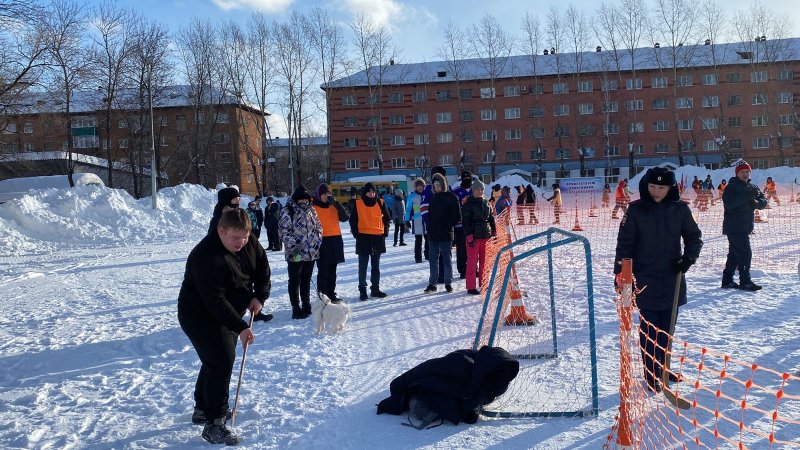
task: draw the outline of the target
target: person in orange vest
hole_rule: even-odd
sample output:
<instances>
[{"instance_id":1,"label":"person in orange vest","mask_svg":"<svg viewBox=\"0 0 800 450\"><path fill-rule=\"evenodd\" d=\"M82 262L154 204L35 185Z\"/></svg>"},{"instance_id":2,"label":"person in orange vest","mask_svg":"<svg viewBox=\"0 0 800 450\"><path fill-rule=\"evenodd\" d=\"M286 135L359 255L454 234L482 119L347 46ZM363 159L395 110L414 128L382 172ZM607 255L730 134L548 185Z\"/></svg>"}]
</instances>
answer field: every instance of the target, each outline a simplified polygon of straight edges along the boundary
<instances>
[{"instance_id":1,"label":"person in orange vest","mask_svg":"<svg viewBox=\"0 0 800 450\"><path fill-rule=\"evenodd\" d=\"M626 194L625 188L627 184L625 180L621 180L618 185L615 192L615 206L612 211L612 219L618 219L617 211L622 209L623 214L627 212L627 206L629 198Z\"/></svg>"},{"instance_id":2,"label":"person in orange vest","mask_svg":"<svg viewBox=\"0 0 800 450\"><path fill-rule=\"evenodd\" d=\"M720 200L721 202L723 195L724 191L727 186L727 181L724 179L723 179L717 188L719 195L718 200Z\"/></svg>"},{"instance_id":3,"label":"person in orange vest","mask_svg":"<svg viewBox=\"0 0 800 450\"><path fill-rule=\"evenodd\" d=\"M350 208L351 214L349 220L352 233L356 241L356 253L359 259L358 269L360 300L364 301L368 299L366 288L366 274L367 264L371 266L370 280L371 286L370 297L383 298L388 295L379 289L380 281L380 255L386 252L385 239L388 235L390 219L389 213L383 201L377 198L377 192L375 186L369 182L363 187L360 197L350 201Z\"/></svg>"},{"instance_id":4,"label":"person in orange vest","mask_svg":"<svg viewBox=\"0 0 800 450\"><path fill-rule=\"evenodd\" d=\"M329 185L322 183L315 190L312 203L322 226L322 241L319 256L317 260L317 288L319 292L325 295L334 303L341 303L342 299L335 293L337 264L345 262L343 240L339 222L349 221L349 214L345 209L330 193Z\"/></svg>"},{"instance_id":5,"label":"person in orange vest","mask_svg":"<svg viewBox=\"0 0 800 450\"><path fill-rule=\"evenodd\" d=\"M780 200L777 194L777 190L776 185L771 176L767 178L764 189L764 193L766 197L768 203L771 198L775 200L776 205L780 206Z\"/></svg>"}]
</instances>

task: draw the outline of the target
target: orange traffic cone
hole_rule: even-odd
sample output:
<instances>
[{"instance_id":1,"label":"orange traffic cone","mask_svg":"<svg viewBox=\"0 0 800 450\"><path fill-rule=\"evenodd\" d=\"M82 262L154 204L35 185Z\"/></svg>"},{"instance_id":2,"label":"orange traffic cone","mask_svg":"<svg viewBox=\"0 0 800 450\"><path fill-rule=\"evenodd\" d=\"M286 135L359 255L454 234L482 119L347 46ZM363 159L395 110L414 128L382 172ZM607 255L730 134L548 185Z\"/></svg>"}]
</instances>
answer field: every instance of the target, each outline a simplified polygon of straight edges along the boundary
<instances>
[{"instance_id":1,"label":"orange traffic cone","mask_svg":"<svg viewBox=\"0 0 800 450\"><path fill-rule=\"evenodd\" d=\"M595 199L593 195L590 208L588 216L591 217L598 217L598 216L595 210Z\"/></svg>"},{"instance_id":2,"label":"orange traffic cone","mask_svg":"<svg viewBox=\"0 0 800 450\"><path fill-rule=\"evenodd\" d=\"M761 217L757 208L755 211L754 222L757 223L763 223L767 222L766 216L763 220Z\"/></svg>"},{"instance_id":3,"label":"orange traffic cone","mask_svg":"<svg viewBox=\"0 0 800 450\"><path fill-rule=\"evenodd\" d=\"M581 226L579 222L578 215L577 201L576 200L575 215L575 223L571 230L572 231L584 231Z\"/></svg>"},{"instance_id":4,"label":"orange traffic cone","mask_svg":"<svg viewBox=\"0 0 800 450\"><path fill-rule=\"evenodd\" d=\"M528 326L535 325L538 321L534 315L528 314L522 300L523 296L518 283L516 273L512 271L512 275L509 280L510 295L511 301L511 309L510 314L506 317L505 322L507 325L522 326Z\"/></svg>"}]
</instances>

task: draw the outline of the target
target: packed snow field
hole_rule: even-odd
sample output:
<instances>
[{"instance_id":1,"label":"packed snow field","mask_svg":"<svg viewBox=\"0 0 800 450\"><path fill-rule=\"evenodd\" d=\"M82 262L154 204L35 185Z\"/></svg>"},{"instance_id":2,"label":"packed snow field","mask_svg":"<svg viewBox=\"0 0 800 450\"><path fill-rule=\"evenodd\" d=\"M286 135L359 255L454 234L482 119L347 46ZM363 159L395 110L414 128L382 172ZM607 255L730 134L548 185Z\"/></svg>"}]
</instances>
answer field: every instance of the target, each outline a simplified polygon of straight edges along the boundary
<instances>
[{"instance_id":1,"label":"packed snow field","mask_svg":"<svg viewBox=\"0 0 800 450\"><path fill-rule=\"evenodd\" d=\"M0 448L195 448L206 445L200 436L201 427L191 424L192 392L200 362L178 324L175 305L187 254L206 232L216 194L196 186L184 185L159 191L159 211L150 211L150 199L135 200L122 191L92 186L35 191L0 206L0 385ZM339 294L353 305L353 314L343 333L316 335L311 320L293 320L286 291L287 274L282 252L269 252L273 290L266 309L276 314L273 321L254 325L256 340L248 352L236 427L245 448L386 448L598 449L606 442L618 403L618 324L612 298L612 274L596 270L594 279L600 408L599 418L483 419L474 425L443 426L423 431L400 425L406 417L375 414L375 405L387 396L390 380L421 362L473 344L483 299L466 295L463 281L454 282L455 293L423 294L428 272L427 264L413 264L413 246L391 247L381 261L381 287L390 297L358 303L354 242L344 223L345 250L349 260L339 268ZM756 267L754 277L766 287L759 293L718 290L719 274L704 267L689 272L689 304L681 310L678 329L681 338L775 370L796 371L800 360L800 318L796 304L800 298L797 272L775 273ZM231 402L240 362L237 358L231 389Z\"/></svg>"}]
</instances>

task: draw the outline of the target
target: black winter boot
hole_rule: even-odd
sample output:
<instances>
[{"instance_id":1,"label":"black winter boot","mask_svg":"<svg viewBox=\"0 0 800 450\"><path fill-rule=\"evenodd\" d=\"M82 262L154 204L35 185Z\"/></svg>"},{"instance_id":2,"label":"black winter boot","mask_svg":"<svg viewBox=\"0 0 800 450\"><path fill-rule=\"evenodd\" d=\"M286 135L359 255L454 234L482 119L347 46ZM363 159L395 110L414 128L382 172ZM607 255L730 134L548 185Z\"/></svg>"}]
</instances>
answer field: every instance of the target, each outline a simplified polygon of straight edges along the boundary
<instances>
[{"instance_id":1,"label":"black winter boot","mask_svg":"<svg viewBox=\"0 0 800 450\"><path fill-rule=\"evenodd\" d=\"M361 289L359 289L360 293L360 299L361 301L365 301L368 300L369 296L368 296L365 288Z\"/></svg>"},{"instance_id":2,"label":"black winter boot","mask_svg":"<svg viewBox=\"0 0 800 450\"><path fill-rule=\"evenodd\" d=\"M303 302L303 304L301 310L302 317L300 318L303 319L309 317L311 314L311 306L309 302Z\"/></svg>"},{"instance_id":3,"label":"black winter boot","mask_svg":"<svg viewBox=\"0 0 800 450\"><path fill-rule=\"evenodd\" d=\"M192 420L191 418L193 424L205 424L207 421L207 419L204 412L195 406L194 409L192 416Z\"/></svg>"},{"instance_id":4,"label":"black winter boot","mask_svg":"<svg viewBox=\"0 0 800 450\"><path fill-rule=\"evenodd\" d=\"M213 444L238 445L240 442L239 438L228 429L225 425L226 417L224 416L213 420L213 422L207 422L203 430L202 435L203 439Z\"/></svg>"},{"instance_id":5,"label":"black winter boot","mask_svg":"<svg viewBox=\"0 0 800 450\"><path fill-rule=\"evenodd\" d=\"M300 307L298 306L292 306L292 319L302 319L302 311Z\"/></svg>"},{"instance_id":6,"label":"black winter boot","mask_svg":"<svg viewBox=\"0 0 800 450\"><path fill-rule=\"evenodd\" d=\"M385 298L389 295L383 292L378 288L372 288L370 294L371 297L381 298Z\"/></svg>"}]
</instances>

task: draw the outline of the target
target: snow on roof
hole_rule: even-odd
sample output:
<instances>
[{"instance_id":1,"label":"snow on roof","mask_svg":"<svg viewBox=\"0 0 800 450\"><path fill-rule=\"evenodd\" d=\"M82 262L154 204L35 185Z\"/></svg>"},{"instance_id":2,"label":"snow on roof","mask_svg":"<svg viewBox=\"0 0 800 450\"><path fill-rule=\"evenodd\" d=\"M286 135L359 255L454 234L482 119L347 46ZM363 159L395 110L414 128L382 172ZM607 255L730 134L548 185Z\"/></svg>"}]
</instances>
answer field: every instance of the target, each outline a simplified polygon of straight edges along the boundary
<instances>
[{"instance_id":1,"label":"snow on roof","mask_svg":"<svg viewBox=\"0 0 800 450\"><path fill-rule=\"evenodd\" d=\"M40 152L25 152L3 155L3 161L30 161L53 160L68 160L68 153L61 151L42 151ZM108 167L108 163L106 159L73 152L72 157L73 161L80 162L101 167ZM113 169L123 171L130 170L130 165L119 161L113 161ZM145 165L141 170L144 175L150 175L150 170L149 165ZM167 173L163 171L159 174L161 178L167 178Z\"/></svg>"},{"instance_id":2,"label":"snow on roof","mask_svg":"<svg viewBox=\"0 0 800 450\"><path fill-rule=\"evenodd\" d=\"M701 67L768 62L780 62L797 61L800 56L800 38L789 38L760 41L728 43L708 45L685 45L674 47L667 46L638 48L631 52L626 50L551 54L547 55L517 55L509 57L496 78L501 79L536 75L543 76L578 72L575 67L580 67L580 73L593 73L617 70L617 63L621 71L638 70L653 70L672 67L674 60L678 67ZM367 74L374 80L382 69L381 85L401 85L455 81L452 66L459 65L460 81L475 80L484 80L489 78L482 59L474 58L455 62L437 61L419 63L373 66L367 71L363 70L321 86L322 89L347 87L368 86Z\"/></svg>"},{"instance_id":3,"label":"snow on roof","mask_svg":"<svg viewBox=\"0 0 800 450\"><path fill-rule=\"evenodd\" d=\"M301 145L324 146L329 144L328 136L315 136L313 137L307 137L301 138ZM283 147L288 147L289 138L276 138L274 139L268 139L268 146L280 148Z\"/></svg>"}]
</instances>

